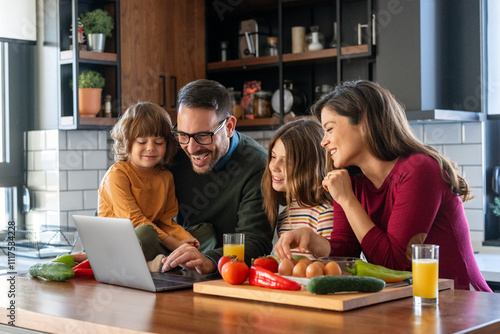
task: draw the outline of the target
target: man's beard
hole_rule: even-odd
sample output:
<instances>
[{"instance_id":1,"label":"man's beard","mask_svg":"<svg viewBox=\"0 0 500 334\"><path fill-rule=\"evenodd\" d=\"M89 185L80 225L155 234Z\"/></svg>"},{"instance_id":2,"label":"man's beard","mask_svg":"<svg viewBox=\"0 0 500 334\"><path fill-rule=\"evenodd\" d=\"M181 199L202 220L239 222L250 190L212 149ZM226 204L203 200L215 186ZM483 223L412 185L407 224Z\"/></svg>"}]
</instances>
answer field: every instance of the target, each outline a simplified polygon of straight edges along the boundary
<instances>
[{"instance_id":1,"label":"man's beard","mask_svg":"<svg viewBox=\"0 0 500 334\"><path fill-rule=\"evenodd\" d=\"M217 163L224 155L225 154L221 154L221 151L216 147L213 151L207 150L200 150L194 153L195 154L190 154L188 153L192 166L193 170L198 174L202 175L210 173L213 169ZM195 164L195 160L192 156L208 154L207 159L211 159L208 165L208 167L204 165L201 167Z\"/></svg>"}]
</instances>

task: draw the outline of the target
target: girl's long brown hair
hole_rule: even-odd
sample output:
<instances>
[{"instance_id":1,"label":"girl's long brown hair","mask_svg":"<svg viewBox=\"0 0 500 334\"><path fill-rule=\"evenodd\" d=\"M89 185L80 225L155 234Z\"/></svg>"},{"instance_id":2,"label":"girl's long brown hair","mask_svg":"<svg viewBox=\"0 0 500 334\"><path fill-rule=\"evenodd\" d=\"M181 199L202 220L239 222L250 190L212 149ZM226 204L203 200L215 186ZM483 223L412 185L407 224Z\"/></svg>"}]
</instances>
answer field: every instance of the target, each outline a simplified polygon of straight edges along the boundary
<instances>
[{"instance_id":1,"label":"girl's long brown hair","mask_svg":"<svg viewBox=\"0 0 500 334\"><path fill-rule=\"evenodd\" d=\"M178 146L171 131L172 125L170 117L166 111L158 105L150 102L139 102L130 106L115 125L111 131L111 136L114 141L113 148L115 161L128 161L130 157L131 148L134 141L139 137L164 137L166 141L166 151L165 156L160 163L162 168L169 166L177 150Z\"/></svg>"},{"instance_id":2,"label":"girl's long brown hair","mask_svg":"<svg viewBox=\"0 0 500 334\"><path fill-rule=\"evenodd\" d=\"M314 119L300 119L283 125L275 134L269 144L267 163L261 183L261 188L263 197L264 209L273 229L278 217L279 204L289 208L292 199L296 199L300 206L309 207L332 203L328 193L322 188L321 184L326 172L326 152L320 145L323 135L323 131L320 124ZM286 193L275 191L272 186L271 173L269 170L269 164L271 159L273 147L279 138L285 147L286 161L286 179L287 189Z\"/></svg>"},{"instance_id":3,"label":"girl's long brown hair","mask_svg":"<svg viewBox=\"0 0 500 334\"><path fill-rule=\"evenodd\" d=\"M404 109L391 93L374 82L361 80L345 82L335 88L335 90L322 98L313 107L313 111L316 117L321 121L321 113L323 109L334 111L338 114L349 118L350 124L356 125L363 122L366 126L366 143L371 153L380 160L391 161L401 156L405 157L415 153L423 153L433 158L439 163L442 177L450 186L451 191L460 196L463 202L471 199L470 189L465 179L458 174L456 164L450 159L442 155L430 146L424 144L415 137L406 117Z\"/></svg>"}]
</instances>

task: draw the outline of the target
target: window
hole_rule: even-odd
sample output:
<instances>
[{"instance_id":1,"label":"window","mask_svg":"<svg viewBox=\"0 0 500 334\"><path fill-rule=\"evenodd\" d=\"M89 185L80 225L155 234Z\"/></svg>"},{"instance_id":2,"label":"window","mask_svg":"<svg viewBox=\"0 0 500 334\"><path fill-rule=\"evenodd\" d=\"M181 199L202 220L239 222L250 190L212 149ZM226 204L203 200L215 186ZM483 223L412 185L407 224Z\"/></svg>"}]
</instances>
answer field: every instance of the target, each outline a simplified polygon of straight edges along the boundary
<instances>
[{"instance_id":1,"label":"window","mask_svg":"<svg viewBox=\"0 0 500 334\"><path fill-rule=\"evenodd\" d=\"M17 208L17 194L16 187L0 187L0 230L6 230L8 221L16 221L15 212L16 212L15 208Z\"/></svg>"},{"instance_id":2,"label":"window","mask_svg":"<svg viewBox=\"0 0 500 334\"><path fill-rule=\"evenodd\" d=\"M9 116L8 112L9 108L8 101L8 59L7 55L8 49L7 43L0 42L0 171L4 171L10 161L9 150ZM16 219L17 197L16 187L5 187L0 183L0 231L6 228L8 222Z\"/></svg>"},{"instance_id":3,"label":"window","mask_svg":"<svg viewBox=\"0 0 500 334\"><path fill-rule=\"evenodd\" d=\"M7 109L8 111L7 87L6 82L7 84L7 44L3 42L0 42L0 163L4 163L9 162L8 149L8 127L5 125L8 124L8 116Z\"/></svg>"}]
</instances>

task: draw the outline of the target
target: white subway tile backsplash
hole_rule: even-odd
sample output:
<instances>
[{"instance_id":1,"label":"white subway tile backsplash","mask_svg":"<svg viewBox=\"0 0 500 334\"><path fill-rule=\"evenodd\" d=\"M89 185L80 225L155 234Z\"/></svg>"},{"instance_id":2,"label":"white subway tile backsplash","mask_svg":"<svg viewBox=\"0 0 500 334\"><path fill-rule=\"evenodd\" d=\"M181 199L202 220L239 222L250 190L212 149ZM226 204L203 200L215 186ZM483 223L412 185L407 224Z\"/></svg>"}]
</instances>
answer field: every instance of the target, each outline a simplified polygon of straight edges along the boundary
<instances>
[{"instance_id":1,"label":"white subway tile backsplash","mask_svg":"<svg viewBox=\"0 0 500 334\"><path fill-rule=\"evenodd\" d=\"M108 131L98 131L98 149L101 150L107 150L108 148L108 139L107 132L110 132Z\"/></svg>"},{"instance_id":2,"label":"white subway tile backsplash","mask_svg":"<svg viewBox=\"0 0 500 334\"><path fill-rule=\"evenodd\" d=\"M461 123L440 123L436 124L424 124L424 139L425 143L430 144L460 144L462 141L462 132Z\"/></svg>"},{"instance_id":3,"label":"white subway tile backsplash","mask_svg":"<svg viewBox=\"0 0 500 334\"><path fill-rule=\"evenodd\" d=\"M60 170L79 170L83 169L83 165L82 152L80 151L75 151L71 150L69 151L60 151L59 154L59 164Z\"/></svg>"},{"instance_id":4,"label":"white subway tile backsplash","mask_svg":"<svg viewBox=\"0 0 500 334\"><path fill-rule=\"evenodd\" d=\"M34 192L35 204L35 208L38 210L51 210L55 211L59 209L58 196L58 192L46 191L36 191Z\"/></svg>"},{"instance_id":5,"label":"white subway tile backsplash","mask_svg":"<svg viewBox=\"0 0 500 334\"><path fill-rule=\"evenodd\" d=\"M30 189L37 190L45 190L47 189L46 176L46 172L44 171L28 171L27 176L27 184Z\"/></svg>"},{"instance_id":6,"label":"white subway tile backsplash","mask_svg":"<svg viewBox=\"0 0 500 334\"><path fill-rule=\"evenodd\" d=\"M68 190L79 190L98 189L98 173L95 169L90 171L68 171Z\"/></svg>"},{"instance_id":7,"label":"white subway tile backsplash","mask_svg":"<svg viewBox=\"0 0 500 334\"><path fill-rule=\"evenodd\" d=\"M40 226L45 226L47 221L46 218L46 212L44 211L38 211L32 210L26 214L26 229L28 230L32 230L36 231L40 230Z\"/></svg>"},{"instance_id":8,"label":"white subway tile backsplash","mask_svg":"<svg viewBox=\"0 0 500 334\"><path fill-rule=\"evenodd\" d=\"M444 154L449 157L453 160L459 165L482 165L482 159L481 144L464 144L462 145L444 145Z\"/></svg>"},{"instance_id":9,"label":"white subway tile backsplash","mask_svg":"<svg viewBox=\"0 0 500 334\"><path fill-rule=\"evenodd\" d=\"M50 149L57 150L59 145L59 131L57 130L46 130L45 133L45 147L46 149Z\"/></svg>"},{"instance_id":10,"label":"white subway tile backsplash","mask_svg":"<svg viewBox=\"0 0 500 334\"><path fill-rule=\"evenodd\" d=\"M423 132L424 134L424 127L422 124L414 123L410 123L410 125L412 129L415 136L421 141L423 141L424 137Z\"/></svg>"},{"instance_id":11,"label":"white subway tile backsplash","mask_svg":"<svg viewBox=\"0 0 500 334\"><path fill-rule=\"evenodd\" d=\"M60 194L60 211L78 210L82 210L83 208L83 191L61 191Z\"/></svg>"},{"instance_id":12,"label":"white subway tile backsplash","mask_svg":"<svg viewBox=\"0 0 500 334\"><path fill-rule=\"evenodd\" d=\"M443 154L443 145L428 145L432 147L436 150L436 151L442 154Z\"/></svg>"},{"instance_id":13,"label":"white subway tile backsplash","mask_svg":"<svg viewBox=\"0 0 500 334\"><path fill-rule=\"evenodd\" d=\"M482 123L478 122L466 122L462 124L463 132L463 140L462 142L466 144L480 144L482 141Z\"/></svg>"},{"instance_id":14,"label":"white subway tile backsplash","mask_svg":"<svg viewBox=\"0 0 500 334\"><path fill-rule=\"evenodd\" d=\"M98 150L98 131L67 131L67 150Z\"/></svg>"},{"instance_id":15,"label":"white subway tile backsplash","mask_svg":"<svg viewBox=\"0 0 500 334\"><path fill-rule=\"evenodd\" d=\"M46 180L47 190L52 191L58 191L59 189L59 172L57 171L47 171L46 174Z\"/></svg>"},{"instance_id":16,"label":"white subway tile backsplash","mask_svg":"<svg viewBox=\"0 0 500 334\"><path fill-rule=\"evenodd\" d=\"M474 197L470 200L466 202L463 203L464 208L467 209L483 209L483 199L482 188L471 188L472 194Z\"/></svg>"},{"instance_id":17,"label":"white subway tile backsplash","mask_svg":"<svg viewBox=\"0 0 500 334\"><path fill-rule=\"evenodd\" d=\"M62 150L66 150L67 148L67 132L69 131L65 131L61 130L60 132L59 130L59 149Z\"/></svg>"},{"instance_id":18,"label":"white subway tile backsplash","mask_svg":"<svg viewBox=\"0 0 500 334\"><path fill-rule=\"evenodd\" d=\"M36 131L29 131L28 134L28 150L30 150L37 151L45 149L45 131L42 131L38 130Z\"/></svg>"},{"instance_id":19,"label":"white subway tile backsplash","mask_svg":"<svg viewBox=\"0 0 500 334\"><path fill-rule=\"evenodd\" d=\"M34 154L34 169L37 170L43 170L47 171L52 170L56 170L57 168L57 151L55 150L47 150L43 151L35 151Z\"/></svg>"},{"instance_id":20,"label":"white subway tile backsplash","mask_svg":"<svg viewBox=\"0 0 500 334\"><path fill-rule=\"evenodd\" d=\"M108 170L99 170L99 176L98 174L99 180L99 185L100 185L103 178L107 171Z\"/></svg>"},{"instance_id":21,"label":"white subway tile backsplash","mask_svg":"<svg viewBox=\"0 0 500 334\"><path fill-rule=\"evenodd\" d=\"M63 171L59 172L59 190L67 190L67 173L66 171Z\"/></svg>"},{"instance_id":22,"label":"white subway tile backsplash","mask_svg":"<svg viewBox=\"0 0 500 334\"><path fill-rule=\"evenodd\" d=\"M59 218L60 226L67 227L68 225L68 211L60 211L59 214Z\"/></svg>"},{"instance_id":23,"label":"white subway tile backsplash","mask_svg":"<svg viewBox=\"0 0 500 334\"><path fill-rule=\"evenodd\" d=\"M47 211L46 213L47 225L56 226L65 226L61 224L59 211Z\"/></svg>"},{"instance_id":24,"label":"white subway tile backsplash","mask_svg":"<svg viewBox=\"0 0 500 334\"><path fill-rule=\"evenodd\" d=\"M470 234L472 247L474 252L481 250L482 248L482 243L484 240L484 232L480 231L471 231Z\"/></svg>"},{"instance_id":25,"label":"white subway tile backsplash","mask_svg":"<svg viewBox=\"0 0 500 334\"><path fill-rule=\"evenodd\" d=\"M98 190L86 190L83 195L84 197L84 209L93 210L97 209L98 203Z\"/></svg>"},{"instance_id":26,"label":"white subway tile backsplash","mask_svg":"<svg viewBox=\"0 0 500 334\"><path fill-rule=\"evenodd\" d=\"M477 209L465 209L465 212L469 227L470 230L481 231L485 230L484 229L484 219L483 210Z\"/></svg>"},{"instance_id":27,"label":"white subway tile backsplash","mask_svg":"<svg viewBox=\"0 0 500 334\"><path fill-rule=\"evenodd\" d=\"M35 162L34 151L27 151L27 170L30 171L34 171L35 169Z\"/></svg>"},{"instance_id":28,"label":"white subway tile backsplash","mask_svg":"<svg viewBox=\"0 0 500 334\"><path fill-rule=\"evenodd\" d=\"M462 175L466 180L470 187L482 187L482 166L463 166L463 171Z\"/></svg>"},{"instance_id":29,"label":"white subway tile backsplash","mask_svg":"<svg viewBox=\"0 0 500 334\"><path fill-rule=\"evenodd\" d=\"M83 151L83 169L106 169L107 167L107 151L103 150L99 150L101 151Z\"/></svg>"}]
</instances>

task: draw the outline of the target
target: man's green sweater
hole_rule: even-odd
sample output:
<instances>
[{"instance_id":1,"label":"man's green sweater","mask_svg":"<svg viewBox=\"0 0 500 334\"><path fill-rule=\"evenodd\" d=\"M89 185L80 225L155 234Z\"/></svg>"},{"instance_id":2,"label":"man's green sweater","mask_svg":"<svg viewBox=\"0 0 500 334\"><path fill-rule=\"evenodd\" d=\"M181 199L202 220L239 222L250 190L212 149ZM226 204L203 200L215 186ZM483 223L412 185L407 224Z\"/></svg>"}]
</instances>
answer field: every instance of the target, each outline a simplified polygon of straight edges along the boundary
<instances>
[{"instance_id":1,"label":"man's green sweater","mask_svg":"<svg viewBox=\"0 0 500 334\"><path fill-rule=\"evenodd\" d=\"M263 209L260 185L263 172L266 165L267 152L256 141L245 135L235 132L234 136L239 135L239 142L227 163L219 169L215 169L204 175L194 173L190 160L182 149L178 151L171 169L174 179L179 209L177 222L185 228L205 222L212 224L216 232L217 244L215 249L205 252L206 256L217 262L223 254L222 243L224 233L245 233L245 263L250 264L251 259L270 253L272 248L272 230Z\"/></svg>"}]
</instances>

